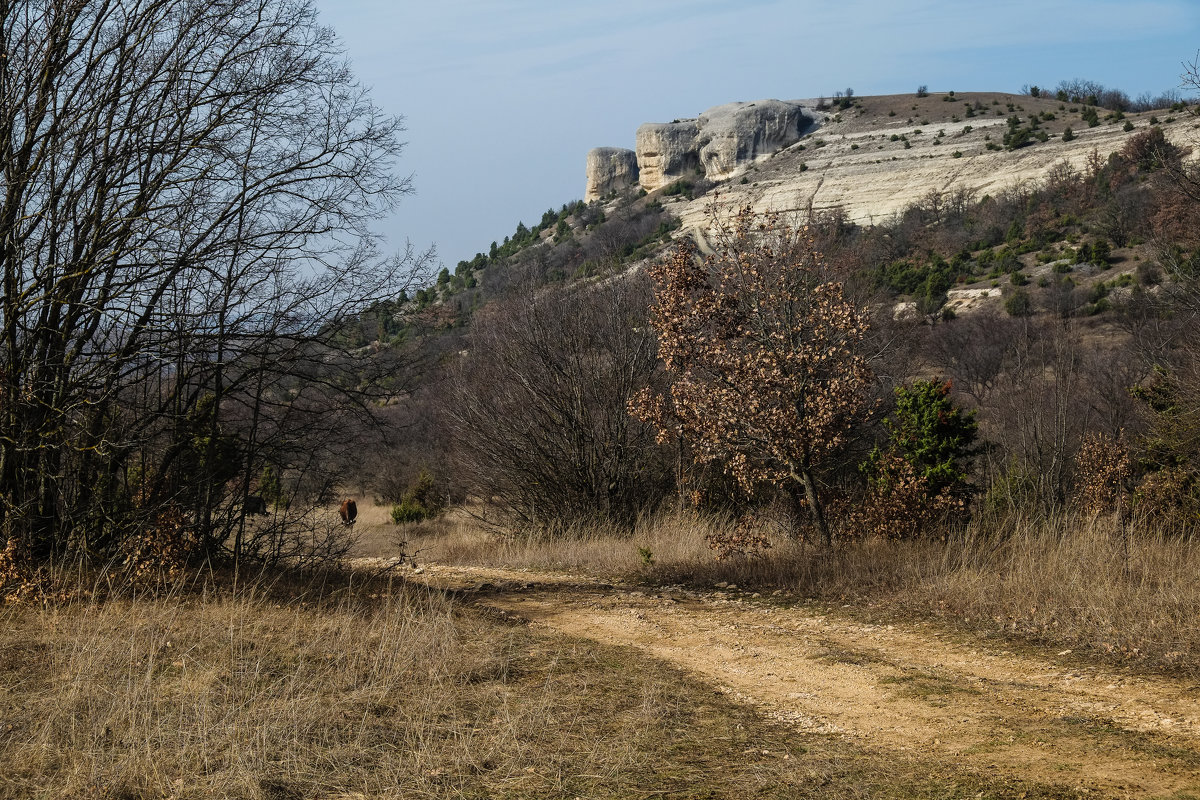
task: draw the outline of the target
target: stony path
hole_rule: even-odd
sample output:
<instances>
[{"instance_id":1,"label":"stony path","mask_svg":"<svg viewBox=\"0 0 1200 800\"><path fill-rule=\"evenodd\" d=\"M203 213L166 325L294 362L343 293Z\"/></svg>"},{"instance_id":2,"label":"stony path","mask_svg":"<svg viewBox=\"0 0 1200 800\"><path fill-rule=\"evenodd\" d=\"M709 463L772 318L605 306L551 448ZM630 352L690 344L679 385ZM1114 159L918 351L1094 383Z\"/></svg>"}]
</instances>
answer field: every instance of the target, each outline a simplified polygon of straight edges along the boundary
<instances>
[{"instance_id":1,"label":"stony path","mask_svg":"<svg viewBox=\"0 0 1200 800\"><path fill-rule=\"evenodd\" d=\"M1072 663L1069 652L1028 655L999 650L923 626L877 626L735 589L701 593L677 587L654 591L606 585L586 578L502 569L428 566L417 578L431 585L465 591L474 601L563 634L633 647L696 674L728 694L798 728L848 737L863 745L922 756L941 755L961 766L1120 797L1190 796L1200 792L1200 687L1191 682L1131 675Z\"/></svg>"}]
</instances>

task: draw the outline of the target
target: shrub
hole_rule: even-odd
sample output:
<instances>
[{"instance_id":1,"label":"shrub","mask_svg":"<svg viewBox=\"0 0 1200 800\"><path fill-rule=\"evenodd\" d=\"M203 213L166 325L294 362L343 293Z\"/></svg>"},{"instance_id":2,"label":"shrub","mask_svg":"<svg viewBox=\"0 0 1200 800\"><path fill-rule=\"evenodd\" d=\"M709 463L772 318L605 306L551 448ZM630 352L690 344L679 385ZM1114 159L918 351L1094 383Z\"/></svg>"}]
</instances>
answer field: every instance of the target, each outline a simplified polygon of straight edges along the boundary
<instances>
[{"instance_id":1,"label":"shrub","mask_svg":"<svg viewBox=\"0 0 1200 800\"><path fill-rule=\"evenodd\" d=\"M1122 149L1121 156L1129 163L1136 166L1143 171L1149 172L1167 166L1174 166L1178 164L1180 156L1180 150L1168 140L1160 128L1150 128L1130 138Z\"/></svg>"},{"instance_id":2,"label":"shrub","mask_svg":"<svg viewBox=\"0 0 1200 800\"><path fill-rule=\"evenodd\" d=\"M663 188L662 193L665 196L677 196L681 195L685 196L689 199L693 199L693 195L695 186L694 183L686 179L680 179Z\"/></svg>"},{"instance_id":3,"label":"shrub","mask_svg":"<svg viewBox=\"0 0 1200 800\"><path fill-rule=\"evenodd\" d=\"M399 504L393 506L391 510L391 518L396 525L408 523L418 522L428 518L425 510L415 505L406 499Z\"/></svg>"},{"instance_id":4,"label":"shrub","mask_svg":"<svg viewBox=\"0 0 1200 800\"><path fill-rule=\"evenodd\" d=\"M1062 135L1062 141L1066 142L1074 140L1076 137L1071 127L1069 125L1064 131Z\"/></svg>"},{"instance_id":5,"label":"shrub","mask_svg":"<svg viewBox=\"0 0 1200 800\"><path fill-rule=\"evenodd\" d=\"M494 507L505 523L528 532L544 532L549 524L601 519L623 526L632 525L641 511L656 504L670 488L671 472L651 427L626 415L628 397L654 380L656 365L652 334L645 321L648 286L644 279L630 279L603 285L518 294L492 305L473 322L469 353L456 365L444 411L455 444L456 474L469 491Z\"/></svg>"},{"instance_id":6,"label":"shrub","mask_svg":"<svg viewBox=\"0 0 1200 800\"><path fill-rule=\"evenodd\" d=\"M1018 289L1008 296L1005 300L1004 306L1006 311L1010 316L1017 317L1027 317L1032 315L1034 311L1033 303L1028 293L1023 289Z\"/></svg>"},{"instance_id":7,"label":"shrub","mask_svg":"<svg viewBox=\"0 0 1200 800\"><path fill-rule=\"evenodd\" d=\"M951 401L949 382L919 380L895 390L896 408L883 422L889 436L885 448L876 447L861 468L868 481L869 495L857 519L870 533L891 538L907 538L917 535L926 523L964 510L964 500L969 491L967 469L974 455L978 426L973 412L965 412Z\"/></svg>"},{"instance_id":8,"label":"shrub","mask_svg":"<svg viewBox=\"0 0 1200 800\"><path fill-rule=\"evenodd\" d=\"M395 524L415 522L438 516L445 510L445 497L437 491L434 478L427 470L421 470L416 479L402 498L400 503L392 507L391 516Z\"/></svg>"},{"instance_id":9,"label":"shrub","mask_svg":"<svg viewBox=\"0 0 1200 800\"><path fill-rule=\"evenodd\" d=\"M286 504L288 499L284 492L278 472L270 465L265 465L260 475L259 494L266 504L278 507Z\"/></svg>"},{"instance_id":10,"label":"shrub","mask_svg":"<svg viewBox=\"0 0 1200 800\"><path fill-rule=\"evenodd\" d=\"M1029 127L1020 127L1020 117L1013 115L1008 120L1008 129L1003 138L1003 145L1006 150L1015 150L1030 144L1030 140L1034 135L1034 131Z\"/></svg>"}]
</instances>

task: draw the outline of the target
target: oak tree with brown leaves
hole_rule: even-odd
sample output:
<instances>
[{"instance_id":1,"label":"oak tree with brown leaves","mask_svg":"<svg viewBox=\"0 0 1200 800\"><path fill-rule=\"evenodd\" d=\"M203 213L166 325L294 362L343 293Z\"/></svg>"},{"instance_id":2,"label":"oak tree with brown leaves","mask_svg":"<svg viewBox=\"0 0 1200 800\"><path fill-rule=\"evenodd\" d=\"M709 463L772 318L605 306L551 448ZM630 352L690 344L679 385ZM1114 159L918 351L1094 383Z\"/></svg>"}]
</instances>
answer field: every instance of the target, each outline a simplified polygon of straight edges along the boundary
<instances>
[{"instance_id":1,"label":"oak tree with brown leaves","mask_svg":"<svg viewBox=\"0 0 1200 800\"><path fill-rule=\"evenodd\" d=\"M790 494L797 507L806 506L823 544L831 544L831 533L822 508L819 476L846 443L851 430L867 412L872 374L863 350L869 324L868 310L852 301L824 263L806 228L797 229L772 216L758 220L748 208L740 211L727 226L719 226L712 255L698 259L694 246L686 241L650 271L656 287L651 321L659 337L659 353L671 381L666 394L644 389L633 401L633 413L657 423L662 440L677 434L692 444L698 462L720 462L747 492L769 485Z\"/></svg>"}]
</instances>

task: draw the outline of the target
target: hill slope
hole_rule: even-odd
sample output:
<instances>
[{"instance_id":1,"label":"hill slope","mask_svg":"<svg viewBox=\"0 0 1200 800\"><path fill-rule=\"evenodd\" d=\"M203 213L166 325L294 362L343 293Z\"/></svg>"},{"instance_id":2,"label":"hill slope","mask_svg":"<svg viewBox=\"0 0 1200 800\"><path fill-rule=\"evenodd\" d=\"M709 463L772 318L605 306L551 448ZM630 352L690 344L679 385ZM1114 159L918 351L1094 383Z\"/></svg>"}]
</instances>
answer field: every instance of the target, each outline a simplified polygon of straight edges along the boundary
<instances>
[{"instance_id":1,"label":"hill slope","mask_svg":"<svg viewBox=\"0 0 1200 800\"><path fill-rule=\"evenodd\" d=\"M1095 152L1101 159L1120 150L1130 138L1156 124L1176 146L1189 147L1200 137L1200 123L1187 112L1151 111L1125 114L1049 98L997 93L933 94L923 97L901 95L857 97L851 107L841 111L814 112L820 122L796 142L769 156L750 162L728 178L715 183L723 205L734 209L748 204L757 212L807 213L840 210L848 221L866 225L883 222L928 198L961 193L966 200L995 195L1024 183L1039 181L1064 164L1082 172ZM708 200L686 198L686 193L671 194L668 186L662 201L683 222L679 236L705 230Z\"/></svg>"}]
</instances>

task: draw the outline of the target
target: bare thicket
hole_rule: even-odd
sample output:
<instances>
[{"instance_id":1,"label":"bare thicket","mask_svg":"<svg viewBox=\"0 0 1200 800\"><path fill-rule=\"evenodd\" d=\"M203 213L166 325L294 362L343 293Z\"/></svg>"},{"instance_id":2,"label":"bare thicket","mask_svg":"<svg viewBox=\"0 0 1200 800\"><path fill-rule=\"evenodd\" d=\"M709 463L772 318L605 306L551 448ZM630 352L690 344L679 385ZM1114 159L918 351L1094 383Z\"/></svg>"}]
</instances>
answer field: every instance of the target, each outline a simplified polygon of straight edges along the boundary
<instances>
[{"instance_id":1,"label":"bare thicket","mask_svg":"<svg viewBox=\"0 0 1200 800\"><path fill-rule=\"evenodd\" d=\"M626 414L627 398L653 379L656 367L654 340L646 322L646 281L634 278L557 290L527 291L480 313L468 342L469 351L458 367L444 410L453 435L459 475L510 524L527 530L598 517L627 526L669 491L670 464L655 444L652 427Z\"/></svg>"},{"instance_id":2,"label":"bare thicket","mask_svg":"<svg viewBox=\"0 0 1200 800\"><path fill-rule=\"evenodd\" d=\"M306 0L68 0L64 2L0 2L0 147L5 189L0 201L0 263L4 283L0 314L0 531L10 548L34 562L56 554L112 555L168 507L185 512L197 550L285 555L287 532L301 518L287 499L319 496L351 420L368 416L371 381L360 376L361 360L330 345L341 317L397 290L423 259L417 254L382 257L367 225L411 187L389 171L400 150L400 120L382 115L349 72L335 39ZM248 531L238 511L241 498L256 491L264 465L282 477L273 529Z\"/></svg>"}]
</instances>

